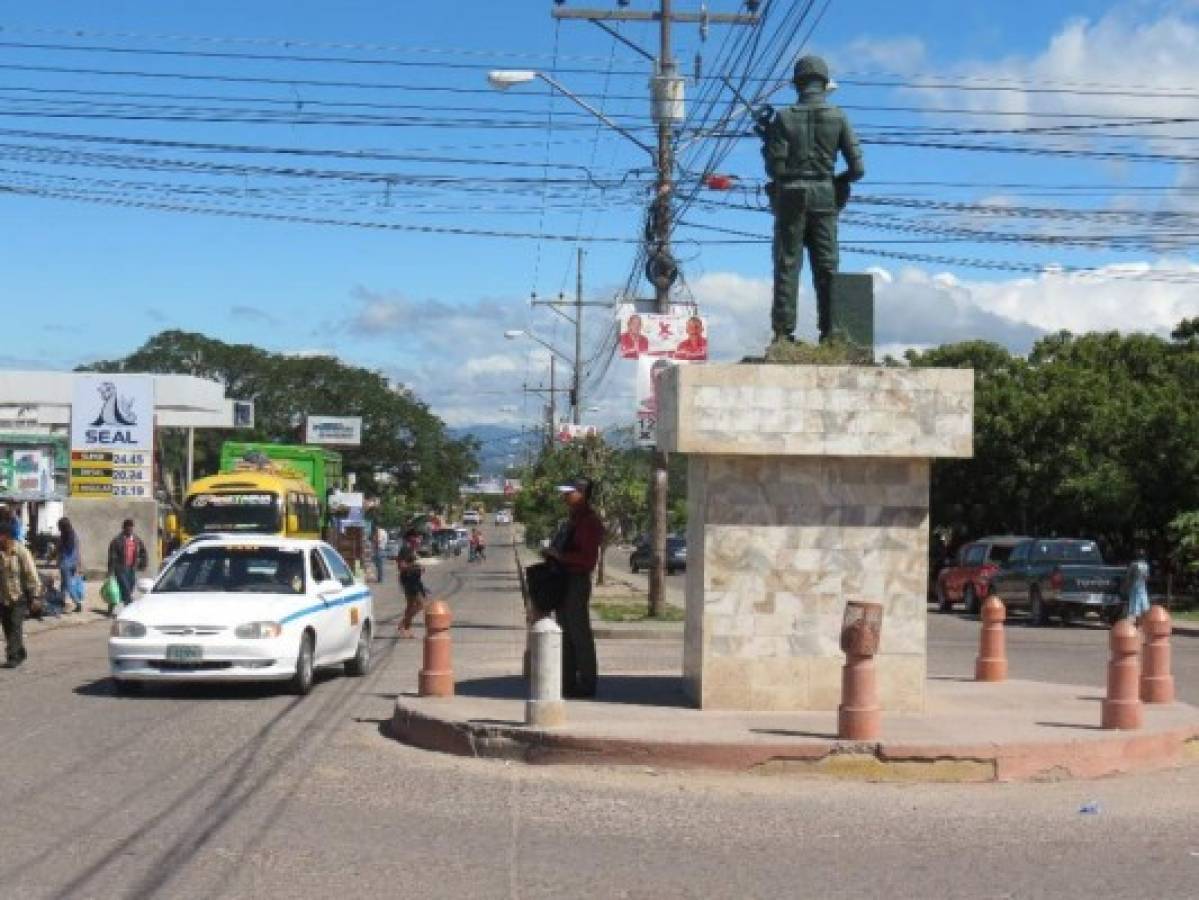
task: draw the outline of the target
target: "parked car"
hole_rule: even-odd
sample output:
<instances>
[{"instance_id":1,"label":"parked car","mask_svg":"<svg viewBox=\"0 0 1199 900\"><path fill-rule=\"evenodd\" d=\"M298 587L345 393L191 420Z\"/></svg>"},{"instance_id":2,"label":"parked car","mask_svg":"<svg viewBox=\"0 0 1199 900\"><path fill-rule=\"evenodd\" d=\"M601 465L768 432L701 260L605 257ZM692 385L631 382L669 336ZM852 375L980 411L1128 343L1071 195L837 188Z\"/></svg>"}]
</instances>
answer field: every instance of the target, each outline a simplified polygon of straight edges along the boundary
<instances>
[{"instance_id":1,"label":"parked car","mask_svg":"<svg viewBox=\"0 0 1199 900\"><path fill-rule=\"evenodd\" d=\"M1106 565L1096 542L1088 540L1051 538L1026 540L1015 546L1007 559L990 578L990 592L1000 598L1010 608L1025 608L1034 625L1045 625L1055 612L1066 625L1093 610L1110 624L1122 617L1124 605L1120 587L1125 567Z\"/></svg>"},{"instance_id":2,"label":"parked car","mask_svg":"<svg viewBox=\"0 0 1199 900\"><path fill-rule=\"evenodd\" d=\"M140 596L119 612L111 627L108 648L111 675L118 690L129 693L145 682L214 681L284 681L299 695L311 690L315 668L339 666L350 676L364 676L369 669L373 618L372 593L357 581L336 551L324 542L267 536L220 536L184 547L156 580L142 579L138 585Z\"/></svg>"},{"instance_id":3,"label":"parked car","mask_svg":"<svg viewBox=\"0 0 1199 900\"><path fill-rule=\"evenodd\" d=\"M512 523L512 511L505 509L501 509L496 512L494 518L494 524L498 526L509 525Z\"/></svg>"},{"instance_id":4,"label":"parked car","mask_svg":"<svg viewBox=\"0 0 1199 900\"><path fill-rule=\"evenodd\" d=\"M482 524L482 516L480 511L471 509L473 510L466 510L463 515L462 521L464 525L468 525L477 526Z\"/></svg>"},{"instance_id":5,"label":"parked car","mask_svg":"<svg viewBox=\"0 0 1199 900\"><path fill-rule=\"evenodd\" d=\"M1032 538L1025 536L990 536L962 545L955 558L937 575L935 590L936 601L941 612L950 612L957 603L962 603L967 613L978 613L981 605L981 600L987 596L990 577L1010 555L1014 547Z\"/></svg>"},{"instance_id":6,"label":"parked car","mask_svg":"<svg viewBox=\"0 0 1199 900\"><path fill-rule=\"evenodd\" d=\"M686 539L682 537L667 537L665 568L667 574L671 575L677 572L686 570L687 554ZM635 547L629 558L629 566L632 573L636 574L642 570L649 570L651 561L651 549L649 540L641 540Z\"/></svg>"},{"instance_id":7,"label":"parked car","mask_svg":"<svg viewBox=\"0 0 1199 900\"><path fill-rule=\"evenodd\" d=\"M430 542L435 555L460 555L463 549L458 530L451 528L445 528L434 531Z\"/></svg>"}]
</instances>

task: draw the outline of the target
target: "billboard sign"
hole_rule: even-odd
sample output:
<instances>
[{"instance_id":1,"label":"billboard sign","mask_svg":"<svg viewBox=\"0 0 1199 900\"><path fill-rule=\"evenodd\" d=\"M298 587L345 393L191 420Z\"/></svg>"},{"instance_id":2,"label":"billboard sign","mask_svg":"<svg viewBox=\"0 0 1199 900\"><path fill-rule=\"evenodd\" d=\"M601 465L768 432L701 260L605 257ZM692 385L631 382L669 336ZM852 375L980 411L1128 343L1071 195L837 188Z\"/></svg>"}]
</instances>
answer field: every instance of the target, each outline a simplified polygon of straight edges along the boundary
<instances>
[{"instance_id":1,"label":"billboard sign","mask_svg":"<svg viewBox=\"0 0 1199 900\"><path fill-rule=\"evenodd\" d=\"M362 430L362 417L342 417L309 415L306 420L305 443L319 445L340 445L357 446L361 444Z\"/></svg>"},{"instance_id":2,"label":"billboard sign","mask_svg":"<svg viewBox=\"0 0 1199 900\"><path fill-rule=\"evenodd\" d=\"M598 437L601 433L595 425L586 426L569 423L560 423L555 430L555 439L560 443L567 444L577 440L583 440L590 437Z\"/></svg>"},{"instance_id":3,"label":"billboard sign","mask_svg":"<svg viewBox=\"0 0 1199 900\"><path fill-rule=\"evenodd\" d=\"M689 361L705 361L708 357L708 342L707 319L685 309L663 314L641 311L634 304L624 304L618 307L620 334L618 346L621 356L626 359L658 358L679 359Z\"/></svg>"},{"instance_id":4,"label":"billboard sign","mask_svg":"<svg viewBox=\"0 0 1199 900\"><path fill-rule=\"evenodd\" d=\"M673 366L685 364L684 361L665 358L642 357L638 361L638 368L636 386L636 425L634 433L636 446L652 446L656 444L656 427L658 411L658 390L661 376Z\"/></svg>"},{"instance_id":5,"label":"billboard sign","mask_svg":"<svg viewBox=\"0 0 1199 900\"><path fill-rule=\"evenodd\" d=\"M154 379L150 376L97 375L77 375L74 384L71 412L70 492L74 496L102 498L153 498L154 403Z\"/></svg>"}]
</instances>

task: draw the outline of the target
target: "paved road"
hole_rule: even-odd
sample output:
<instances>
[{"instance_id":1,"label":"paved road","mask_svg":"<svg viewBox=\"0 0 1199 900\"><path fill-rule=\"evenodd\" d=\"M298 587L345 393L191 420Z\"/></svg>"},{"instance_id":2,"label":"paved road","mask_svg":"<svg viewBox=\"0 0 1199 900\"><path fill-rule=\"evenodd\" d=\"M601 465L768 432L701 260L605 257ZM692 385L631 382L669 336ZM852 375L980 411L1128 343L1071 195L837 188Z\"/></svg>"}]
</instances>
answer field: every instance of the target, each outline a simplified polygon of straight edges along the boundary
<instances>
[{"instance_id":1,"label":"paved road","mask_svg":"<svg viewBox=\"0 0 1199 900\"><path fill-rule=\"evenodd\" d=\"M398 745L380 733L397 693L414 688L420 647L384 632L376 642L377 668L367 680L326 679L303 701L256 688L153 691L136 698L115 697L105 676L104 626L98 623L40 634L30 642L31 660L21 671L0 673L0 805L0 896L17 898L426 896L431 897L1040 897L1192 897L1199 877L1199 768L1093 783L996 786L876 786L787 779L660 774L641 770L541 769L433 755ZM523 641L509 560L494 532L488 562L470 566L460 558L437 568L428 580L436 590L455 591L458 652L483 630L511 632L511 647L498 644L497 671L508 665ZM1105 636L1032 631L1023 665L1080 672L1087 642ZM963 659L970 623L935 618L934 671ZM389 583L379 596L382 615L398 612L398 597ZM1100 815L1079 815L1079 805L1098 799ZM1193 659L1198 643L1179 654Z\"/></svg>"}]
</instances>

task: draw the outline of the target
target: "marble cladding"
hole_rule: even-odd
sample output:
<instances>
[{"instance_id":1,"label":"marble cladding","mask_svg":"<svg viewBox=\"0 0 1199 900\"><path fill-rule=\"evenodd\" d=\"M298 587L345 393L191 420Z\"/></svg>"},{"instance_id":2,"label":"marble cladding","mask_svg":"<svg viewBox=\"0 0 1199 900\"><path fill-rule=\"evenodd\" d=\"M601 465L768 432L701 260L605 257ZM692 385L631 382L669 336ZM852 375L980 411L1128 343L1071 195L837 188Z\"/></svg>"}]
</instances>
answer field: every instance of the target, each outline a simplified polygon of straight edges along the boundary
<instances>
[{"instance_id":1,"label":"marble cladding","mask_svg":"<svg viewBox=\"0 0 1199 900\"><path fill-rule=\"evenodd\" d=\"M687 574L684 673L693 700L701 707L769 710L836 709L840 695L840 629L846 601L861 600L884 604L882 641L877 663L881 701L885 711L922 711L925 679L929 464L928 458L693 455L689 461L689 570Z\"/></svg>"},{"instance_id":2,"label":"marble cladding","mask_svg":"<svg viewBox=\"0 0 1199 900\"><path fill-rule=\"evenodd\" d=\"M973 431L973 370L964 369L920 369L855 366L745 365L674 366L665 373L659 395L658 443L669 452L714 455L849 456L907 458L972 456Z\"/></svg>"}]
</instances>

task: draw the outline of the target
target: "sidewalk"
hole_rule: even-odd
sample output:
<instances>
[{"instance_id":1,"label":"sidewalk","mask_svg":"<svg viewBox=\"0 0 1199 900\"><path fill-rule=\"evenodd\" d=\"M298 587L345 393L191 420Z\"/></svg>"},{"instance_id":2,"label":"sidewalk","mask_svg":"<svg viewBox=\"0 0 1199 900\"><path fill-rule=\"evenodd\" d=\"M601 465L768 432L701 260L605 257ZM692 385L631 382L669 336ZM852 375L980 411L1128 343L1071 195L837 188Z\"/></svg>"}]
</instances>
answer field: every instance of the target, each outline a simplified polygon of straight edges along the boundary
<instances>
[{"instance_id":1,"label":"sidewalk","mask_svg":"<svg viewBox=\"0 0 1199 900\"><path fill-rule=\"evenodd\" d=\"M53 617L47 613L41 620L29 618L24 622L24 633L27 637L53 630L91 624L100 621L108 621L107 606L100 597L100 586L103 580L94 578L85 582L85 596L82 613L68 612L58 617ZM69 609L74 610L74 602L68 601L67 605Z\"/></svg>"},{"instance_id":2,"label":"sidewalk","mask_svg":"<svg viewBox=\"0 0 1199 900\"><path fill-rule=\"evenodd\" d=\"M624 640L616 634L598 644L600 680L597 700L567 702L567 724L556 728L524 727L525 682L520 674L525 641L522 604L512 548L496 544L492 560L463 576L473 582L449 599L454 612L453 649L457 696L450 698L397 697L392 734L405 743L442 752L543 764L628 765L835 777L877 781L999 781L1085 778L1199 762L1199 710L1185 704L1145 707L1145 728L1132 732L1105 731L1098 727L1103 688L1022 681L979 685L968 677L930 679L925 714L884 714L882 740L857 744L836 739L836 712L764 712L702 711L691 707L683 693L680 641Z\"/></svg>"}]
</instances>

